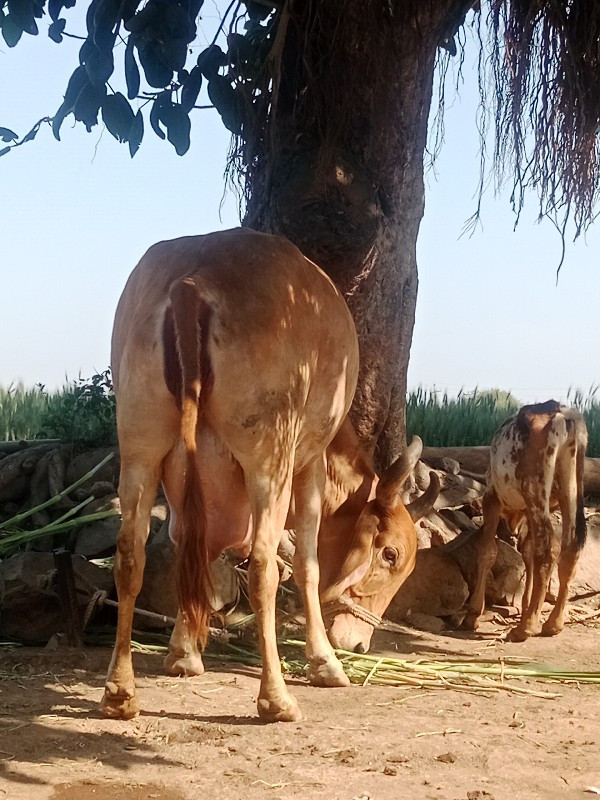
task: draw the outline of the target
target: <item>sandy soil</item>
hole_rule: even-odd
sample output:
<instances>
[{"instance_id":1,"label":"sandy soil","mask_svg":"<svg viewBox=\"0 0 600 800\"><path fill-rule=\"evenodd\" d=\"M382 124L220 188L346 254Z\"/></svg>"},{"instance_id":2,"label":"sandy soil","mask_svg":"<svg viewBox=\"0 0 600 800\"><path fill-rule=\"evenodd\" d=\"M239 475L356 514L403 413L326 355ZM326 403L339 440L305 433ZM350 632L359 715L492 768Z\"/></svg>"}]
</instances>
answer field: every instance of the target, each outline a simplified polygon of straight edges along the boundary
<instances>
[{"instance_id":1,"label":"sandy soil","mask_svg":"<svg viewBox=\"0 0 600 800\"><path fill-rule=\"evenodd\" d=\"M262 725L255 718L257 671L226 664L213 665L202 678L171 679L161 675L162 655L135 654L142 714L130 723L100 719L97 710L110 653L105 648L54 652L24 648L0 653L0 799L17 800L191 800L195 798L254 798L357 800L538 800L584 798L586 787L600 787L600 687L520 683L531 688L558 690L560 698L546 699L500 692L484 696L453 690L402 689L370 686L328 690L310 687L301 680L291 681L306 718L299 724ZM374 649L416 655L531 656L565 668L600 671L599 629L592 623L571 625L555 639L535 639L522 644L455 635L434 635L408 630L401 634L378 633Z\"/></svg>"}]
</instances>

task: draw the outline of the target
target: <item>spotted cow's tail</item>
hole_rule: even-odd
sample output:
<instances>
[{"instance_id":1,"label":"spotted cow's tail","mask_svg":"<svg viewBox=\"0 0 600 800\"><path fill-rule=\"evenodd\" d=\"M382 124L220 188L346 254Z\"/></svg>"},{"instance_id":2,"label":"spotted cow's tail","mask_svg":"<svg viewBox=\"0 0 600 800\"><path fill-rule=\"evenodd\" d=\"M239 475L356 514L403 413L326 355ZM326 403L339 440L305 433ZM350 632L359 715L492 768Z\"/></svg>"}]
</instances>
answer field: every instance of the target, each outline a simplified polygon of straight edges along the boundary
<instances>
[{"instance_id":1,"label":"spotted cow's tail","mask_svg":"<svg viewBox=\"0 0 600 800\"><path fill-rule=\"evenodd\" d=\"M185 452L185 473L182 509L175 519L174 539L177 550L177 586L180 608L188 624L190 636L199 640L203 648L208 636L212 590L210 578L210 563L206 532L206 517L204 500L196 456L196 435L198 420L212 380L210 363L206 350L207 331L210 314L210 307L202 301L193 279L187 278L174 285L170 293L172 316L181 371L181 435Z\"/></svg>"},{"instance_id":2,"label":"spotted cow's tail","mask_svg":"<svg viewBox=\"0 0 600 800\"><path fill-rule=\"evenodd\" d=\"M584 511L584 477L585 457L587 441L587 432L584 428L581 434L576 426L576 475L577 491L576 522L575 529L577 545L578 549L582 549L586 541L587 527Z\"/></svg>"}]
</instances>

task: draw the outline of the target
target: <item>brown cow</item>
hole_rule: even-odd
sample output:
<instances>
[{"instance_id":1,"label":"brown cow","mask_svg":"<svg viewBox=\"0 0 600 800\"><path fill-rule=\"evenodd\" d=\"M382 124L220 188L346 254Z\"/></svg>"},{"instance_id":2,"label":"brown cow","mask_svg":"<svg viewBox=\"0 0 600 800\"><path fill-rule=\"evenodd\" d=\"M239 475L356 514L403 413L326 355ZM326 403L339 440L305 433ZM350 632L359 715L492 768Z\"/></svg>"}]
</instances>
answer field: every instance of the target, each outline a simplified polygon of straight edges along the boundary
<instances>
[{"instance_id":1,"label":"brown cow","mask_svg":"<svg viewBox=\"0 0 600 800\"><path fill-rule=\"evenodd\" d=\"M252 549L249 578L251 602L257 618L263 662L257 712L266 721L300 719L299 708L283 682L275 638L276 548L293 499L297 546L294 570L306 606L308 679L316 685L343 686L349 683L327 637L320 609L317 539L326 482L326 450L345 418L357 382L358 352L355 328L343 298L325 274L284 239L241 229L160 243L149 250L130 277L117 308L111 348L121 460L120 493L123 523L118 537L115 576L119 601L118 631L101 710L108 716L128 719L138 712L130 647L133 607L142 582L150 514L158 483L161 479L171 509L172 533L178 549L178 588L183 611L178 615L165 667L171 672L196 674L203 669L195 641L205 642L208 626L210 588L208 566L225 548ZM392 518L413 524L395 495L411 464L399 460L382 479L374 501L370 492L338 492L340 502L353 502L357 534L341 557L328 600L340 595L369 571L378 548L373 541L384 535ZM355 550L360 550L360 570L353 568Z\"/></svg>"},{"instance_id":2,"label":"brown cow","mask_svg":"<svg viewBox=\"0 0 600 800\"><path fill-rule=\"evenodd\" d=\"M551 400L543 404L525 406L502 425L491 444L488 486L483 499L484 524L480 541L477 582L468 604L469 609L464 625L475 630L484 608L486 577L496 557L495 534L501 516L512 530L518 532L526 570L526 579L520 624L510 633L515 642L540 633L548 636L558 634L564 626L564 611L569 588L586 535L586 525L583 503L583 475L587 442L587 429L581 413ZM558 554L559 594L553 610L542 627L540 613L547 593L550 577ZM562 520L562 540L559 545L549 512L560 509Z\"/></svg>"},{"instance_id":3,"label":"brown cow","mask_svg":"<svg viewBox=\"0 0 600 800\"><path fill-rule=\"evenodd\" d=\"M334 647L361 653L368 652L374 627L378 625L391 600L414 568L417 549L417 539L414 523L432 508L440 489L437 473L430 472L430 484L423 494L407 506L402 503L399 492L418 461L423 447L420 438L415 437L403 456L388 468L380 480L376 474L371 461L360 447L356 434L347 418L327 450L328 477L319 538L319 560L321 571L321 595L323 613L329 624L328 635Z\"/></svg>"}]
</instances>

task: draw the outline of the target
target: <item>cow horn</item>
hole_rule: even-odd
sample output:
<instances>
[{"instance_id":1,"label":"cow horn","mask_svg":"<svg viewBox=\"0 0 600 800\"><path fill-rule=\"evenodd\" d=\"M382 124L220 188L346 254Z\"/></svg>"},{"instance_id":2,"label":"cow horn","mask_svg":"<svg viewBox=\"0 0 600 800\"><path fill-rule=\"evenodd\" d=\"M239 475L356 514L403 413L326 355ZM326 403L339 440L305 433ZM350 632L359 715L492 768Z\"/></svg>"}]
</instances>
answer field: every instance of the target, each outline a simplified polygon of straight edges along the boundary
<instances>
[{"instance_id":1,"label":"cow horn","mask_svg":"<svg viewBox=\"0 0 600 800\"><path fill-rule=\"evenodd\" d=\"M414 522L421 518L431 510L440 492L440 482L437 473L433 472L429 472L430 480L429 485L425 491L412 502L406 505L406 508Z\"/></svg>"},{"instance_id":2,"label":"cow horn","mask_svg":"<svg viewBox=\"0 0 600 800\"><path fill-rule=\"evenodd\" d=\"M393 509L399 501L399 492L406 479L412 472L420 457L423 447L423 443L419 436L414 436L411 442L402 455L391 464L381 477L376 490L376 499L381 507Z\"/></svg>"}]
</instances>

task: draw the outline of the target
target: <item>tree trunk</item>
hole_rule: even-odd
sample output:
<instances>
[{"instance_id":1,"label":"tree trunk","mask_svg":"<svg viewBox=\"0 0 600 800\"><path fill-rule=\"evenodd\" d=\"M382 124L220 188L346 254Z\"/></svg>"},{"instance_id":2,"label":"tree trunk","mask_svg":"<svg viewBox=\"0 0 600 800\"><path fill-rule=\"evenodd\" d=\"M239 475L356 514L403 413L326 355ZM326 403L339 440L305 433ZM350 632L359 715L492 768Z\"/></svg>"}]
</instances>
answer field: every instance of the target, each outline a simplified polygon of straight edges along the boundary
<instances>
[{"instance_id":1,"label":"tree trunk","mask_svg":"<svg viewBox=\"0 0 600 800\"><path fill-rule=\"evenodd\" d=\"M284 10L279 25L281 59L273 81L275 88L269 125L263 136L263 153L247 171L247 225L287 236L326 271L344 293L356 323L361 350L359 383L351 415L362 442L384 468L405 446L405 408L408 365L417 294L416 240L424 208L423 162L437 48L456 28L470 3L459 0L421 0L412 11L398 10L403 4L363 0L330 0L318 3L291 2Z\"/></svg>"}]
</instances>

